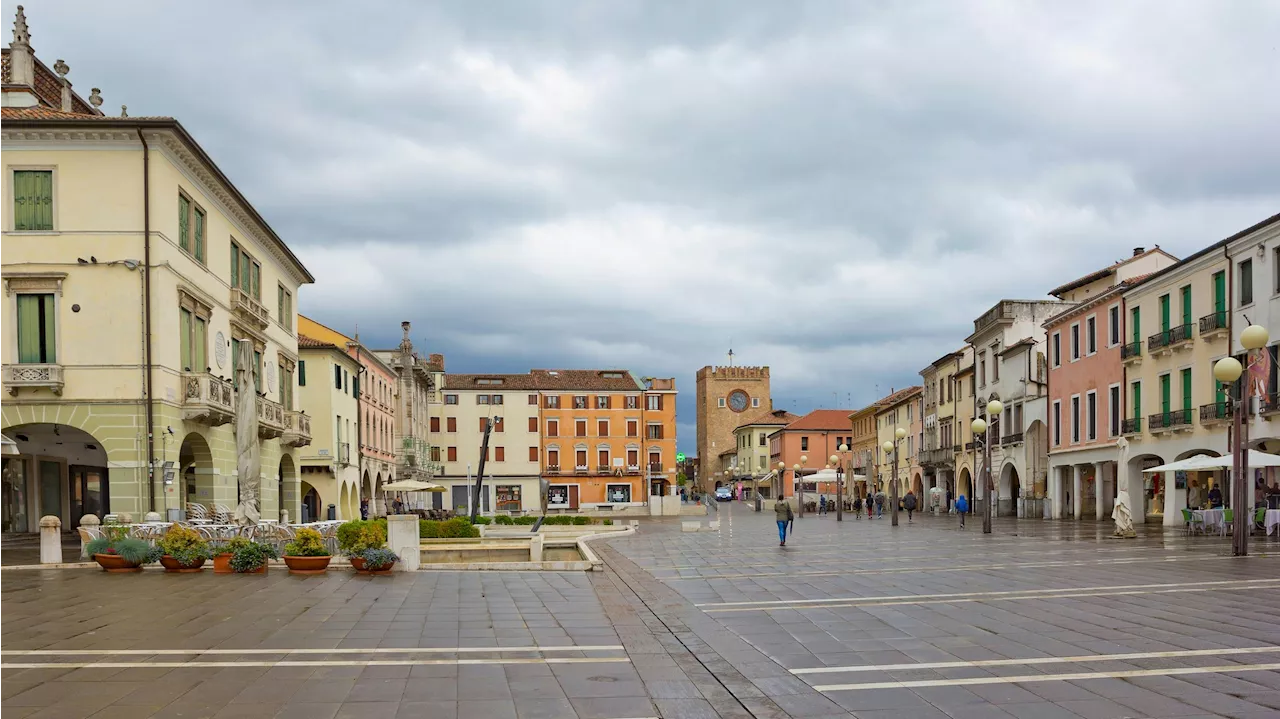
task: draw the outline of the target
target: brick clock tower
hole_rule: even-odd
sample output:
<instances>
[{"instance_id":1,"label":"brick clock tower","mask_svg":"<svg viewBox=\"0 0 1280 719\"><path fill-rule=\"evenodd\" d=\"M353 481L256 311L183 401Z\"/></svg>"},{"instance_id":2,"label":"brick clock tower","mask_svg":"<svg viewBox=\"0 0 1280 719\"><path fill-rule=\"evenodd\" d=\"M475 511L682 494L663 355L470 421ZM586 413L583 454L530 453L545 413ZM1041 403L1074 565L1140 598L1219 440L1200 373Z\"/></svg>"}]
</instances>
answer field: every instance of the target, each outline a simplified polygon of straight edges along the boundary
<instances>
[{"instance_id":1,"label":"brick clock tower","mask_svg":"<svg viewBox=\"0 0 1280 719\"><path fill-rule=\"evenodd\" d=\"M727 466L720 461L720 453L736 448L733 432L736 427L764 412L772 409L768 367L722 366L706 366L696 372L697 414L697 449L699 461L698 486L707 489L714 486L715 478L721 477Z\"/></svg>"}]
</instances>

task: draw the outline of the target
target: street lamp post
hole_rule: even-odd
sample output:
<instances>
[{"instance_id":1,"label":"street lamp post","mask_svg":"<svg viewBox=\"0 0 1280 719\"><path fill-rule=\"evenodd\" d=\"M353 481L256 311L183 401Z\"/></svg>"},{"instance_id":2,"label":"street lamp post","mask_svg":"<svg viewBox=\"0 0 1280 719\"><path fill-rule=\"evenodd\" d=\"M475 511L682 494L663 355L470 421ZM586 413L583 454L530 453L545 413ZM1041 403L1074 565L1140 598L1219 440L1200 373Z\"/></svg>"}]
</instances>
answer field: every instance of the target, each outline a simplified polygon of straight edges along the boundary
<instances>
[{"instance_id":1,"label":"street lamp post","mask_svg":"<svg viewBox=\"0 0 1280 719\"><path fill-rule=\"evenodd\" d=\"M776 479L774 484L777 491L774 494L775 501L784 499L785 474L786 464L782 461L778 461L777 468Z\"/></svg>"},{"instance_id":2,"label":"street lamp post","mask_svg":"<svg viewBox=\"0 0 1280 719\"><path fill-rule=\"evenodd\" d=\"M837 508L836 517L837 521L843 521L843 506L845 498L845 475L844 466L841 458L833 455L832 460L836 464L837 472ZM839 453L844 453L848 452L849 448L847 444L841 444L838 448Z\"/></svg>"},{"instance_id":3,"label":"street lamp post","mask_svg":"<svg viewBox=\"0 0 1280 719\"><path fill-rule=\"evenodd\" d=\"M1248 504L1248 497L1253 485L1249 472L1247 449L1248 420L1252 417L1247 377L1239 386L1232 399L1235 405L1233 415L1232 448L1233 458L1231 503L1234 515L1232 547L1234 556L1246 556L1248 552L1248 534L1251 523L1252 511ZM1248 362L1252 352L1266 346L1269 339L1269 332L1263 326L1250 325L1242 331L1240 339ZM1238 360L1229 356L1221 359L1214 365L1213 372L1217 380L1229 385L1237 383L1245 369Z\"/></svg>"},{"instance_id":4,"label":"street lamp post","mask_svg":"<svg viewBox=\"0 0 1280 719\"><path fill-rule=\"evenodd\" d=\"M895 439L891 441L887 440L882 447L887 454L892 452L894 461L893 466L893 473L890 480L891 526L898 526L898 499L899 495L898 478L899 450L901 443L907 434L906 428L898 427L894 432Z\"/></svg>"},{"instance_id":5,"label":"street lamp post","mask_svg":"<svg viewBox=\"0 0 1280 719\"><path fill-rule=\"evenodd\" d=\"M991 468L990 422L980 417L974 419L971 426L975 440L981 435L983 448L983 468L982 477L984 514L983 521L983 533L988 534L992 532L992 521L991 498L992 491ZM999 417L1003 410L1003 404L997 400L993 400L986 405L987 417Z\"/></svg>"},{"instance_id":6,"label":"street lamp post","mask_svg":"<svg viewBox=\"0 0 1280 719\"><path fill-rule=\"evenodd\" d=\"M799 463L793 465L793 476L797 486L798 509L797 516L804 517L804 489L801 471L802 467L807 464L808 459L807 455L802 455Z\"/></svg>"}]
</instances>

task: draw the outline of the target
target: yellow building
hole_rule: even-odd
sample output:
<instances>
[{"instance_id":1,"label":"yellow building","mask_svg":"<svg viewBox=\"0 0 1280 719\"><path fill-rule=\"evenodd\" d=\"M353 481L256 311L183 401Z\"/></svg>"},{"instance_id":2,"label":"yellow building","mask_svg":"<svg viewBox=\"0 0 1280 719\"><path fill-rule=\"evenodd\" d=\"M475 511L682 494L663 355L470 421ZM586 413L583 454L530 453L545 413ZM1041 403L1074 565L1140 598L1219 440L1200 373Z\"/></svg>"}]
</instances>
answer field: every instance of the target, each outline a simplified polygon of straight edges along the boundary
<instances>
[{"instance_id":1,"label":"yellow building","mask_svg":"<svg viewBox=\"0 0 1280 719\"><path fill-rule=\"evenodd\" d=\"M865 481L856 482L851 492L865 497L869 487L873 487L871 480L877 476L877 447L879 446L876 413L880 406L878 402L849 414L852 430L852 443L850 447L850 458L853 474L865 477Z\"/></svg>"},{"instance_id":2,"label":"yellow building","mask_svg":"<svg viewBox=\"0 0 1280 719\"><path fill-rule=\"evenodd\" d=\"M943 356L921 371L924 389L924 444L919 455L924 474L923 485L925 495L921 500L929 507L944 507L948 491L954 498L956 475L956 458L963 450L961 437L963 433L958 426L963 420L957 418L957 404L961 399L961 384L957 378L962 368L970 363L971 348L967 346Z\"/></svg>"},{"instance_id":3,"label":"yellow building","mask_svg":"<svg viewBox=\"0 0 1280 719\"><path fill-rule=\"evenodd\" d=\"M922 386L913 386L893 393L877 402L876 414L877 450L876 460L877 472L875 488L892 496L890 481L894 478L894 455L885 453L883 446L886 441L893 441L897 449L897 496L902 498L911 486L912 473L918 466L916 455L920 440L917 429L923 422L920 414L922 407ZM906 436L900 440L895 437L897 428L905 430Z\"/></svg>"},{"instance_id":4,"label":"yellow building","mask_svg":"<svg viewBox=\"0 0 1280 719\"><path fill-rule=\"evenodd\" d=\"M768 499L775 496L774 487L775 468L770 466L770 445L767 437L771 434L801 417L781 409L771 409L756 413L733 431L736 441L736 456L732 464L733 479L742 486L744 498L757 489L763 498Z\"/></svg>"},{"instance_id":5,"label":"yellow building","mask_svg":"<svg viewBox=\"0 0 1280 719\"><path fill-rule=\"evenodd\" d=\"M1212 375L1214 362L1230 353L1232 308L1253 305L1255 297L1270 297L1272 293L1253 278L1252 257L1240 256L1234 266L1225 249L1232 242L1263 226L1258 226L1201 250L1169 268L1160 270L1123 293L1126 311L1121 358L1125 370L1124 405L1118 466L1118 487L1128 489L1133 516L1169 526L1182 525L1181 509L1187 506L1188 484L1207 494L1207 485L1220 481L1224 473L1195 473L1185 478L1164 474L1143 474L1143 469L1201 454L1220 456L1228 452L1229 399Z\"/></svg>"},{"instance_id":6,"label":"yellow building","mask_svg":"<svg viewBox=\"0 0 1280 719\"><path fill-rule=\"evenodd\" d=\"M21 456L4 459L3 531L35 532L40 515L58 515L68 530L85 514L180 512L188 500L236 506L238 494L233 416L236 391L231 381L238 342L252 344L262 460L260 506L263 517L275 518L283 506L297 517L299 480L294 448L310 442L308 421L297 404L294 380L297 358L294 303L299 285L314 280L281 239L175 118L105 117L97 108L103 102L96 89L87 102L73 92L61 60L53 71L33 56L24 16L19 12L11 47L5 50L2 135L6 340L3 344L3 433L16 441Z\"/></svg>"},{"instance_id":7,"label":"yellow building","mask_svg":"<svg viewBox=\"0 0 1280 719\"><path fill-rule=\"evenodd\" d=\"M335 506L335 519L359 519L360 484L358 446L360 375L360 363L343 348L333 343L299 334L299 391L303 406L307 407L312 419L312 440L309 446L299 451L298 459L301 467L301 520L305 522L327 518L329 505Z\"/></svg>"},{"instance_id":8,"label":"yellow building","mask_svg":"<svg viewBox=\"0 0 1280 719\"><path fill-rule=\"evenodd\" d=\"M964 496L972 504L975 497L975 476L978 466L977 449L971 427L972 421L976 416L976 377L974 357L971 351L964 355L954 376L955 390L955 441L957 446L955 458L955 483L952 489L951 508L958 496Z\"/></svg>"}]
</instances>

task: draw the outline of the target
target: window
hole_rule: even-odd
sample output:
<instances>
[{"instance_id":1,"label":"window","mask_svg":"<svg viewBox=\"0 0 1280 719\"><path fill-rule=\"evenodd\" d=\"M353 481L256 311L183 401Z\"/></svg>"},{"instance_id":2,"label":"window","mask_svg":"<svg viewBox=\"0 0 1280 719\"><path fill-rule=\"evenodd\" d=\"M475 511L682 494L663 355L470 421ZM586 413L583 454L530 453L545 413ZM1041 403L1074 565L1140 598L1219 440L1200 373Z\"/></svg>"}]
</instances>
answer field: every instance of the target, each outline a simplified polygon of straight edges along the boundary
<instances>
[{"instance_id":1,"label":"window","mask_svg":"<svg viewBox=\"0 0 1280 719\"><path fill-rule=\"evenodd\" d=\"M490 395L480 394L476 396L476 401L477 405L490 405Z\"/></svg>"},{"instance_id":2,"label":"window","mask_svg":"<svg viewBox=\"0 0 1280 719\"><path fill-rule=\"evenodd\" d=\"M1238 264L1239 274L1239 306L1251 305L1253 301L1253 271L1251 259L1246 259Z\"/></svg>"},{"instance_id":3,"label":"window","mask_svg":"<svg viewBox=\"0 0 1280 719\"><path fill-rule=\"evenodd\" d=\"M588 405L586 396L574 396L573 401L573 407L576 409L587 409Z\"/></svg>"},{"instance_id":4,"label":"window","mask_svg":"<svg viewBox=\"0 0 1280 719\"><path fill-rule=\"evenodd\" d=\"M547 436L552 437L558 437L558 420L554 419L548 419L547 422Z\"/></svg>"},{"instance_id":5,"label":"window","mask_svg":"<svg viewBox=\"0 0 1280 719\"><path fill-rule=\"evenodd\" d=\"M639 467L639 450L635 449L628 449L626 461L628 469L634 469Z\"/></svg>"},{"instance_id":6,"label":"window","mask_svg":"<svg viewBox=\"0 0 1280 719\"><path fill-rule=\"evenodd\" d=\"M538 402L538 394L528 394L528 405L533 406L537 406Z\"/></svg>"},{"instance_id":7,"label":"window","mask_svg":"<svg viewBox=\"0 0 1280 719\"><path fill-rule=\"evenodd\" d=\"M1070 401L1071 439L1072 444L1080 441L1080 396L1073 396Z\"/></svg>"},{"instance_id":8,"label":"window","mask_svg":"<svg viewBox=\"0 0 1280 719\"><path fill-rule=\"evenodd\" d=\"M760 399L754 396L751 400L751 406L754 408L760 408Z\"/></svg>"},{"instance_id":9,"label":"window","mask_svg":"<svg viewBox=\"0 0 1280 719\"><path fill-rule=\"evenodd\" d=\"M610 461L610 454L608 449L598 449L598 467L603 471L607 471Z\"/></svg>"},{"instance_id":10,"label":"window","mask_svg":"<svg viewBox=\"0 0 1280 719\"><path fill-rule=\"evenodd\" d=\"M1187 411L1189 415L1185 418L1189 423L1190 419L1189 413L1192 408L1192 368L1185 368L1181 370L1182 392L1182 398L1183 400L1182 409Z\"/></svg>"},{"instance_id":11,"label":"window","mask_svg":"<svg viewBox=\"0 0 1280 719\"><path fill-rule=\"evenodd\" d=\"M601 395L596 397L596 409L610 409L610 396Z\"/></svg>"},{"instance_id":12,"label":"window","mask_svg":"<svg viewBox=\"0 0 1280 719\"><path fill-rule=\"evenodd\" d=\"M497 394L490 397L490 403L493 405L504 405L504 395Z\"/></svg>"},{"instance_id":13,"label":"window","mask_svg":"<svg viewBox=\"0 0 1280 719\"><path fill-rule=\"evenodd\" d=\"M547 449L547 460L548 466L559 467L559 454L557 449Z\"/></svg>"},{"instance_id":14,"label":"window","mask_svg":"<svg viewBox=\"0 0 1280 719\"><path fill-rule=\"evenodd\" d=\"M598 420L598 435L601 437L605 437L609 436L609 424L608 420Z\"/></svg>"},{"instance_id":15,"label":"window","mask_svg":"<svg viewBox=\"0 0 1280 719\"><path fill-rule=\"evenodd\" d=\"M208 308L196 302L183 292L180 296L180 352L183 371L192 372L208 372L207 347L207 318L210 313Z\"/></svg>"},{"instance_id":16,"label":"window","mask_svg":"<svg viewBox=\"0 0 1280 719\"><path fill-rule=\"evenodd\" d=\"M1080 328L1078 324L1073 324L1070 328L1070 359L1073 361L1080 359Z\"/></svg>"},{"instance_id":17,"label":"window","mask_svg":"<svg viewBox=\"0 0 1280 719\"><path fill-rule=\"evenodd\" d=\"M1280 246L1277 246L1273 251L1272 255L1273 267L1273 292L1280 294Z\"/></svg>"},{"instance_id":18,"label":"window","mask_svg":"<svg viewBox=\"0 0 1280 719\"><path fill-rule=\"evenodd\" d=\"M979 365L978 380L984 388L986 384L986 354L984 352L979 354Z\"/></svg>"},{"instance_id":19,"label":"window","mask_svg":"<svg viewBox=\"0 0 1280 719\"><path fill-rule=\"evenodd\" d=\"M492 418L493 422L493 432L504 432L505 427L504 420L503 416L495 416Z\"/></svg>"},{"instance_id":20,"label":"window","mask_svg":"<svg viewBox=\"0 0 1280 719\"><path fill-rule=\"evenodd\" d=\"M627 422L627 437L638 437L638 421L630 418Z\"/></svg>"},{"instance_id":21,"label":"window","mask_svg":"<svg viewBox=\"0 0 1280 719\"><path fill-rule=\"evenodd\" d=\"M575 420L575 435L579 437L583 437L587 436L587 420Z\"/></svg>"},{"instance_id":22,"label":"window","mask_svg":"<svg viewBox=\"0 0 1280 719\"><path fill-rule=\"evenodd\" d=\"M1097 397L1096 391L1091 391L1086 394L1086 433L1087 439L1092 441L1097 439Z\"/></svg>"},{"instance_id":23,"label":"window","mask_svg":"<svg viewBox=\"0 0 1280 719\"><path fill-rule=\"evenodd\" d=\"M445 405L458 405L458 395L454 394L446 394L444 397Z\"/></svg>"},{"instance_id":24,"label":"window","mask_svg":"<svg viewBox=\"0 0 1280 719\"><path fill-rule=\"evenodd\" d=\"M616 503L626 503L631 501L631 486L628 484L609 484L606 488L606 501Z\"/></svg>"},{"instance_id":25,"label":"window","mask_svg":"<svg viewBox=\"0 0 1280 719\"><path fill-rule=\"evenodd\" d=\"M726 400L723 396L717 399L717 404L719 408L723 408L726 407Z\"/></svg>"},{"instance_id":26,"label":"window","mask_svg":"<svg viewBox=\"0 0 1280 719\"><path fill-rule=\"evenodd\" d=\"M13 177L14 207L13 212L15 231L53 231L53 170L14 170Z\"/></svg>"},{"instance_id":27,"label":"window","mask_svg":"<svg viewBox=\"0 0 1280 719\"><path fill-rule=\"evenodd\" d=\"M1086 319L1085 341L1086 345L1086 353L1089 355L1095 354L1097 350L1096 325L1096 316L1091 316Z\"/></svg>"},{"instance_id":28,"label":"window","mask_svg":"<svg viewBox=\"0 0 1280 719\"><path fill-rule=\"evenodd\" d=\"M349 374L344 368L343 373L343 388L344 394L349 394Z\"/></svg>"},{"instance_id":29,"label":"window","mask_svg":"<svg viewBox=\"0 0 1280 719\"><path fill-rule=\"evenodd\" d=\"M1119 435L1120 431L1121 408L1120 385L1114 385L1109 388L1108 402L1109 424L1109 436L1113 437Z\"/></svg>"},{"instance_id":30,"label":"window","mask_svg":"<svg viewBox=\"0 0 1280 719\"><path fill-rule=\"evenodd\" d=\"M447 417L446 420L446 431L452 433L457 431L457 417Z\"/></svg>"},{"instance_id":31,"label":"window","mask_svg":"<svg viewBox=\"0 0 1280 719\"><path fill-rule=\"evenodd\" d=\"M575 450L575 469L583 470L587 469L587 450Z\"/></svg>"},{"instance_id":32,"label":"window","mask_svg":"<svg viewBox=\"0 0 1280 719\"><path fill-rule=\"evenodd\" d=\"M429 421L429 431L435 433L440 431L440 417L431 417Z\"/></svg>"},{"instance_id":33,"label":"window","mask_svg":"<svg viewBox=\"0 0 1280 719\"><path fill-rule=\"evenodd\" d=\"M278 285L278 322L287 329L292 330L293 305L291 292L282 285Z\"/></svg>"},{"instance_id":34,"label":"window","mask_svg":"<svg viewBox=\"0 0 1280 719\"><path fill-rule=\"evenodd\" d=\"M759 446L763 447L767 445L767 434L763 432L759 434L758 442Z\"/></svg>"},{"instance_id":35,"label":"window","mask_svg":"<svg viewBox=\"0 0 1280 719\"><path fill-rule=\"evenodd\" d=\"M809 438L806 436L801 436L801 451L808 451L809 447Z\"/></svg>"},{"instance_id":36,"label":"window","mask_svg":"<svg viewBox=\"0 0 1280 719\"><path fill-rule=\"evenodd\" d=\"M457 448L453 446L447 447L447 462L457 462Z\"/></svg>"},{"instance_id":37,"label":"window","mask_svg":"<svg viewBox=\"0 0 1280 719\"><path fill-rule=\"evenodd\" d=\"M1132 418L1137 419L1141 416L1141 381L1135 381L1131 383L1132 407Z\"/></svg>"},{"instance_id":38,"label":"window","mask_svg":"<svg viewBox=\"0 0 1280 719\"><path fill-rule=\"evenodd\" d=\"M341 390L343 387L342 372L342 368L335 364L333 368L334 370L335 388Z\"/></svg>"},{"instance_id":39,"label":"window","mask_svg":"<svg viewBox=\"0 0 1280 719\"><path fill-rule=\"evenodd\" d=\"M560 399L558 395L550 395L545 397L545 407L551 409L558 409L560 406Z\"/></svg>"},{"instance_id":40,"label":"window","mask_svg":"<svg viewBox=\"0 0 1280 719\"><path fill-rule=\"evenodd\" d=\"M279 401L285 410L292 411L294 407L293 399L294 395L294 367L293 360L278 355L279 359L278 368L279 373L278 377L279 381Z\"/></svg>"},{"instance_id":41,"label":"window","mask_svg":"<svg viewBox=\"0 0 1280 719\"><path fill-rule=\"evenodd\" d=\"M639 400L638 396L632 395L628 395L625 399L625 409L638 409L639 405Z\"/></svg>"},{"instance_id":42,"label":"window","mask_svg":"<svg viewBox=\"0 0 1280 719\"><path fill-rule=\"evenodd\" d=\"M992 365L992 382L998 382L999 380L1000 361L999 354L999 343L992 345L991 351Z\"/></svg>"},{"instance_id":43,"label":"window","mask_svg":"<svg viewBox=\"0 0 1280 719\"><path fill-rule=\"evenodd\" d=\"M538 421L537 417L528 417L528 432L536 433L538 430Z\"/></svg>"},{"instance_id":44,"label":"window","mask_svg":"<svg viewBox=\"0 0 1280 719\"><path fill-rule=\"evenodd\" d=\"M1052 424L1053 438L1053 444L1060 447L1061 441L1061 405L1060 401L1054 401L1053 406Z\"/></svg>"},{"instance_id":45,"label":"window","mask_svg":"<svg viewBox=\"0 0 1280 719\"><path fill-rule=\"evenodd\" d=\"M206 219L204 211L197 206L193 202L185 193L179 192L178 235L179 246L203 264L205 260L205 244L204 240Z\"/></svg>"},{"instance_id":46,"label":"window","mask_svg":"<svg viewBox=\"0 0 1280 719\"><path fill-rule=\"evenodd\" d=\"M533 462L537 462L539 458L539 452L538 447L534 446L529 448L528 461Z\"/></svg>"},{"instance_id":47,"label":"window","mask_svg":"<svg viewBox=\"0 0 1280 719\"><path fill-rule=\"evenodd\" d=\"M231 285L257 300L261 302L261 265L234 240L231 243Z\"/></svg>"},{"instance_id":48,"label":"window","mask_svg":"<svg viewBox=\"0 0 1280 719\"><path fill-rule=\"evenodd\" d=\"M505 447L499 446L495 448L495 453L494 460L498 462L505 461Z\"/></svg>"},{"instance_id":49,"label":"window","mask_svg":"<svg viewBox=\"0 0 1280 719\"><path fill-rule=\"evenodd\" d=\"M647 409L651 411L659 411L663 409L662 395L653 394L646 396Z\"/></svg>"},{"instance_id":50,"label":"window","mask_svg":"<svg viewBox=\"0 0 1280 719\"><path fill-rule=\"evenodd\" d=\"M1120 319L1120 309L1119 305L1112 305L1108 311L1108 347L1119 345L1121 336Z\"/></svg>"},{"instance_id":51,"label":"window","mask_svg":"<svg viewBox=\"0 0 1280 719\"><path fill-rule=\"evenodd\" d=\"M658 423L648 424L647 431L647 438L652 440L663 439L663 426Z\"/></svg>"},{"instance_id":52,"label":"window","mask_svg":"<svg viewBox=\"0 0 1280 719\"><path fill-rule=\"evenodd\" d=\"M18 360L21 363L52 364L57 363L56 345L55 294L18 294L17 301Z\"/></svg>"},{"instance_id":53,"label":"window","mask_svg":"<svg viewBox=\"0 0 1280 719\"><path fill-rule=\"evenodd\" d=\"M305 361L299 359L298 366L298 386L306 386L306 374L305 372L306 368Z\"/></svg>"}]
</instances>

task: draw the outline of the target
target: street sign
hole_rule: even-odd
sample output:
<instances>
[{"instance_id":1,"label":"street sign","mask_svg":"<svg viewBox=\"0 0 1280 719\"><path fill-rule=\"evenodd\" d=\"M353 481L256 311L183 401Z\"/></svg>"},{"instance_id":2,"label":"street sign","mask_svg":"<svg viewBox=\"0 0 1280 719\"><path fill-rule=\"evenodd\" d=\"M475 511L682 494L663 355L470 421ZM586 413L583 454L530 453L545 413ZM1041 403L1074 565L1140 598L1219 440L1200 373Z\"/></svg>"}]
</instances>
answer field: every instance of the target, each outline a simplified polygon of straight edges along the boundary
<instances>
[{"instance_id":1,"label":"street sign","mask_svg":"<svg viewBox=\"0 0 1280 719\"><path fill-rule=\"evenodd\" d=\"M676 455L676 459L677 463L681 463L685 462L686 458L685 454L679 451Z\"/></svg>"}]
</instances>

